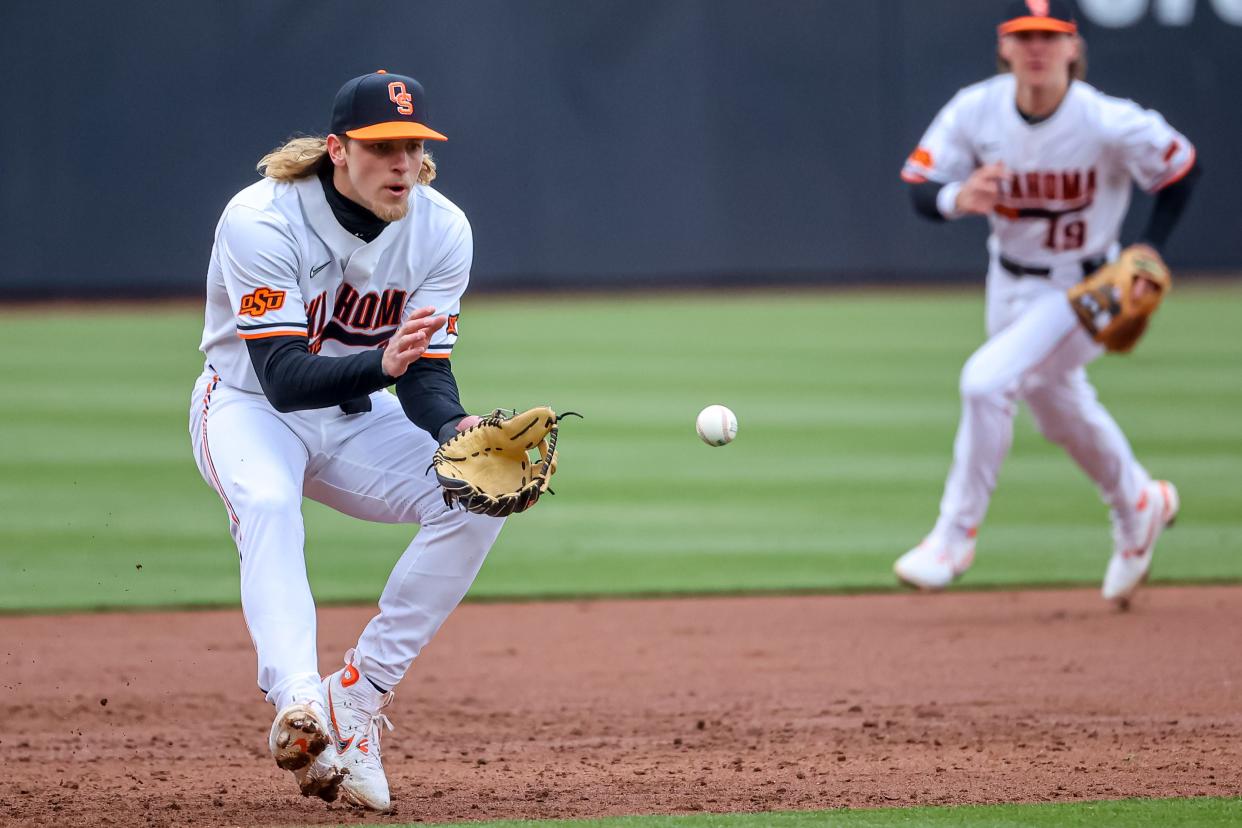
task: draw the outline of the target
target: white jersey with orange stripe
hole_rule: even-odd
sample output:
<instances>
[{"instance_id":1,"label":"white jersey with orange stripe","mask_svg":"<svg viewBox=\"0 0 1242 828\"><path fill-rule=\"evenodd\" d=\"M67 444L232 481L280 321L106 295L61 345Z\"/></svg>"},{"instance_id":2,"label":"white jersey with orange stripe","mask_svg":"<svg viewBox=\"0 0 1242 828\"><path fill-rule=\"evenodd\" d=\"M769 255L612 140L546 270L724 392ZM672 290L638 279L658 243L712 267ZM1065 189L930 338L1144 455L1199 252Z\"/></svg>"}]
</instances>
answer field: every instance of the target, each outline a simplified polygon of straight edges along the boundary
<instances>
[{"instance_id":1,"label":"white jersey with orange stripe","mask_svg":"<svg viewBox=\"0 0 1242 828\"><path fill-rule=\"evenodd\" d=\"M368 243L348 232L335 218L317 177L311 176L291 183L264 179L239 192L227 205L218 224L208 272L205 324L200 349L223 383L247 391L262 393L244 340L281 335L307 336L310 351L328 356L341 356L383 346L404 318L415 308L430 306L450 320L434 337L423 358L448 358L456 341L460 301L468 282L473 253L472 231L463 212L435 189L417 184L409 195L410 211Z\"/></svg>"},{"instance_id":2,"label":"white jersey with orange stripe","mask_svg":"<svg viewBox=\"0 0 1242 828\"><path fill-rule=\"evenodd\" d=\"M1130 101L1108 96L1082 81L1073 81L1057 111L1042 121L1030 124L1017 110L1015 77L1007 72L963 89L941 110L903 167L902 178L911 183L930 181L945 184L937 201L941 213L953 219L957 192L975 168L1000 161L1006 169L1000 201L990 219L989 250L1023 265L1054 268L1088 259L1115 256L1120 229L1130 201L1132 182L1152 193L1178 180L1194 166L1195 148L1158 113Z\"/></svg>"}]
</instances>

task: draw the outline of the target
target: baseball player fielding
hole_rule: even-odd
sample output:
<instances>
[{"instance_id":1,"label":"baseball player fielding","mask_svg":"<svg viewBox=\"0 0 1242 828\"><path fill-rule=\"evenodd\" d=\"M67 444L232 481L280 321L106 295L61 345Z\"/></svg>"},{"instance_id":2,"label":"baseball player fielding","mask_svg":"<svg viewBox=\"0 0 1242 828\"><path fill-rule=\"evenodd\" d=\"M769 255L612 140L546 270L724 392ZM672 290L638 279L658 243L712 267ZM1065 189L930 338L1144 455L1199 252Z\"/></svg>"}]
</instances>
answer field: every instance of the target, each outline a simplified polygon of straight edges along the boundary
<instances>
[{"instance_id":1,"label":"baseball player fielding","mask_svg":"<svg viewBox=\"0 0 1242 828\"><path fill-rule=\"evenodd\" d=\"M1011 441L1017 404L1026 404L1043 436L1062 447L1095 484L1111 511L1114 544L1102 587L1103 597L1126 604L1148 574L1157 540L1179 512L1178 491L1171 482L1154 479L1136 457L1120 427L1098 399L1084 368L1104 350L1081 325L1066 292L1120 252L1119 234L1134 183L1157 195L1153 213L1140 239L1156 256L1178 219L1196 177L1194 145L1158 113L1099 91L1085 82L1084 46L1070 7L1061 0L1020 0L1010 3L998 27L999 74L961 90L941 109L906 162L901 176L909 184L916 211L936 222L984 215L989 221L986 315L987 340L967 361L960 375L961 415L938 518L926 537L893 566L899 580L923 590L942 590L972 566L978 533Z\"/></svg>"},{"instance_id":2,"label":"baseball player fielding","mask_svg":"<svg viewBox=\"0 0 1242 828\"><path fill-rule=\"evenodd\" d=\"M202 342L205 364L191 397L189 428L199 471L221 498L240 560L242 609L257 653L259 686L276 711L268 744L277 766L292 772L302 793L382 811L392 803L380 751L394 689L472 584L504 520L450 507L428 468L439 445L480 422L462 409L450 361L473 256L471 227L461 210L429 185L437 173L423 142L446 137L428 126L424 90L414 78L379 71L351 79L336 93L327 137L294 139L261 159L263 178L232 197L219 220L207 273L207 304ZM395 566L379 600L379 610L344 657L344 666L321 680L316 650L316 612L303 557L302 497L306 496L359 519L422 526Z\"/></svg>"}]
</instances>

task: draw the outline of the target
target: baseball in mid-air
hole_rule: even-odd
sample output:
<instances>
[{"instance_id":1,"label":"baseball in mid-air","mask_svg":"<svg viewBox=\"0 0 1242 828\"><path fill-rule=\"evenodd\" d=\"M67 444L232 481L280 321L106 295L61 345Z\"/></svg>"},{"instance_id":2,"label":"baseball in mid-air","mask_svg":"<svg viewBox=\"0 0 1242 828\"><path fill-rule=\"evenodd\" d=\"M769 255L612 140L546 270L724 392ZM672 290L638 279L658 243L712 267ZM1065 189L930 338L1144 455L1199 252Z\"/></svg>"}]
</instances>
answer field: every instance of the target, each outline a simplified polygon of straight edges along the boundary
<instances>
[{"instance_id":1,"label":"baseball in mid-air","mask_svg":"<svg viewBox=\"0 0 1242 828\"><path fill-rule=\"evenodd\" d=\"M696 422L696 430L700 438L710 446L722 446L732 441L736 436L738 428L738 421L733 412L726 406L715 404L706 407L698 415Z\"/></svg>"}]
</instances>

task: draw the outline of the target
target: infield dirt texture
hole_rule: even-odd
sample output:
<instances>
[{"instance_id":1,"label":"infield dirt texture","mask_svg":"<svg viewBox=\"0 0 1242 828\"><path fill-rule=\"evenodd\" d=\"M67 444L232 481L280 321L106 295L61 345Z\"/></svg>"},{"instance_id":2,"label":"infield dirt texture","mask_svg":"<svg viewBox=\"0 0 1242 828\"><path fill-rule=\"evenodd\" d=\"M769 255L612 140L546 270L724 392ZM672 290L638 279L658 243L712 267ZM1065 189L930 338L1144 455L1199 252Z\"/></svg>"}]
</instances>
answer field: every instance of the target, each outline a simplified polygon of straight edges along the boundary
<instances>
[{"instance_id":1,"label":"infield dirt texture","mask_svg":"<svg viewBox=\"0 0 1242 828\"><path fill-rule=\"evenodd\" d=\"M1129 613L1116 613L1097 596L1109 546L1106 511L1081 473L1023 417L964 589L932 597L892 591L891 562L929 528L947 466L957 411L955 375L982 335L980 292L739 294L706 304L700 296L482 301L466 307L459 371L470 409L550 403L588 416L565 426L556 496L506 527L470 598L449 620L397 693L384 746L397 812L379 817L303 799L265 752L271 712L254 685L254 655L237 603L237 566L222 507L194 470L185 429L201 309L181 306L76 310L13 309L0 314L0 430L0 762L0 825L285 825L469 820L1165 797L1242 797L1242 508L1236 483L1242 463L1242 301L1238 286L1218 285L1176 291L1134 356L1097 362L1091 376L1151 471L1177 482L1184 502L1178 525L1160 541L1153 578ZM332 670L368 618L391 562L408 541L408 528L369 526L308 506L308 566L321 606L321 667ZM742 424L735 444L712 450L694 436L693 414L712 401L734 406ZM880 589L887 594L790 594Z\"/></svg>"},{"instance_id":2,"label":"infield dirt texture","mask_svg":"<svg viewBox=\"0 0 1242 828\"><path fill-rule=\"evenodd\" d=\"M366 822L422 822L708 811L729 812L952 803L1029 802L1136 797L1241 795L1238 690L1242 682L1242 589L1234 587L1152 588L1138 613L1110 613L1092 590L917 595L823 596L465 605L419 661L390 712L398 728L384 738L396 812ZM271 715L254 688L251 645L238 611L13 618L0 620L4 656L6 787L0 791L0 811L21 825L293 825L353 822L358 811L300 798L286 773L276 771L263 743ZM322 610L322 663L334 662L370 614L365 608Z\"/></svg>"}]
</instances>

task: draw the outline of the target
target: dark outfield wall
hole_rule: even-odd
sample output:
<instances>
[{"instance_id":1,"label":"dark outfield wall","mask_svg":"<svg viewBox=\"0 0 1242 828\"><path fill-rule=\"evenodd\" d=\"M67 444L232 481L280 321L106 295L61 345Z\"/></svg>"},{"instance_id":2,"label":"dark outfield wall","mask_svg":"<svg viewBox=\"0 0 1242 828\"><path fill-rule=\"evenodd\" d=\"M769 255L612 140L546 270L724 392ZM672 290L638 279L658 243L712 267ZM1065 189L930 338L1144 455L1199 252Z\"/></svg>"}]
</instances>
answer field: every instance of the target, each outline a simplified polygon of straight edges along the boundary
<instances>
[{"instance_id":1,"label":"dark outfield wall","mask_svg":"<svg viewBox=\"0 0 1242 828\"><path fill-rule=\"evenodd\" d=\"M948 227L923 224L912 215L897 170L935 112L958 88L991 73L998 0L438 0L423 2L81 2L0 3L0 60L4 81L0 166L0 295L198 293L218 212L233 193L254 179L253 162L290 133L323 131L334 91L346 78L381 67L416 75L428 88L432 123L452 139L436 153L442 165L441 189L467 211L476 233L476 286L509 287L531 273L547 285L642 285L740 276L760 281L976 277L983 259L981 221ZM1092 80L1105 90L1155 106L1197 143L1206 176L1168 254L1183 270L1242 267L1242 211L1236 194L1242 179L1242 112L1236 87L1242 77L1242 0L1128 0L1085 2Z\"/></svg>"}]
</instances>

